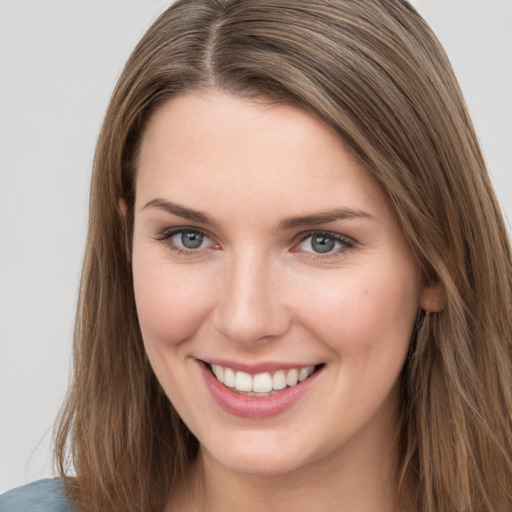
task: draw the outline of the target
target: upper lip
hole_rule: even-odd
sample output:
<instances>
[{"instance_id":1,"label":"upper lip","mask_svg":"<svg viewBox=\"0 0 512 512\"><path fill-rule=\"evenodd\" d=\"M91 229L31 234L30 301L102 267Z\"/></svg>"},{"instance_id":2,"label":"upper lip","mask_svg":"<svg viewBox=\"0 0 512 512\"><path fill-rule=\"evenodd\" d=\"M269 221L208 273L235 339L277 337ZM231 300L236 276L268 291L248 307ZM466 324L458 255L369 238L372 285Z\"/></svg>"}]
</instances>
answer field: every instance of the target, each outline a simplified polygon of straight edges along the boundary
<instances>
[{"instance_id":1,"label":"upper lip","mask_svg":"<svg viewBox=\"0 0 512 512\"><path fill-rule=\"evenodd\" d=\"M255 374L269 372L274 372L280 370L284 370L296 368L300 369L301 368L311 366L317 366L319 363L309 362L304 363L294 362L262 361L260 362L245 362L221 359L214 358L216 359L201 359L200 361L210 365L215 364L223 367L227 367L237 371L242 371L251 374Z\"/></svg>"}]
</instances>

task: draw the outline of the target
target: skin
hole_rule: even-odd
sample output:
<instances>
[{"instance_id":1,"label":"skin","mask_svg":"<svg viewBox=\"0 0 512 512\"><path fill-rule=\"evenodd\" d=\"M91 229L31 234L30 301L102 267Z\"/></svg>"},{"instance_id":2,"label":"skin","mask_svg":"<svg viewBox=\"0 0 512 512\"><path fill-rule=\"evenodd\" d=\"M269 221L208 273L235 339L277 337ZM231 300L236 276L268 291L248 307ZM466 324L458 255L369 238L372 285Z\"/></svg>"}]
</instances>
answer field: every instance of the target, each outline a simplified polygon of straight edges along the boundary
<instances>
[{"instance_id":1,"label":"skin","mask_svg":"<svg viewBox=\"0 0 512 512\"><path fill-rule=\"evenodd\" d=\"M398 383L418 311L434 307L433 289L421 286L419 268L386 197L357 159L323 123L293 106L250 101L211 91L180 96L166 103L151 117L142 139L137 171L133 255L133 278L140 325L147 353L155 372L170 400L200 443L200 454L181 490L168 502L169 509L206 510L286 511L341 510L348 512L393 510L396 459L394 445L397 428ZM217 358L244 363L271 362L325 365L305 395L290 409L274 417L256 420L229 415L213 400L197 362ZM355 216L305 225L304 220L283 226L283 220L337 209L349 209ZM181 234L169 235L172 229L186 227L206 233L199 248L182 250ZM317 254L310 234L321 232L340 239L328 253ZM168 209L161 205L166 201L206 214L213 223Z\"/></svg>"}]
</instances>

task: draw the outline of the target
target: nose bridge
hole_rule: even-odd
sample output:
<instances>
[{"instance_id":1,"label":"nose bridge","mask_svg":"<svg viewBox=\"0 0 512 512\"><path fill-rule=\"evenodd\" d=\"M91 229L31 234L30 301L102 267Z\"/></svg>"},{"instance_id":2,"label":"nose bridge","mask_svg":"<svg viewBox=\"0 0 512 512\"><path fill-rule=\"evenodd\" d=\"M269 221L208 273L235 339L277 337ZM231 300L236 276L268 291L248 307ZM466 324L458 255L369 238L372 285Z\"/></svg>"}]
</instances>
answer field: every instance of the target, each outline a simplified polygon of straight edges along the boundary
<instances>
[{"instance_id":1,"label":"nose bridge","mask_svg":"<svg viewBox=\"0 0 512 512\"><path fill-rule=\"evenodd\" d=\"M265 254L257 250L244 250L234 255L226 269L223 277L216 317L216 326L217 330L234 342L249 344L281 335L288 329L290 319L289 314L281 300L278 272L275 266Z\"/></svg>"}]
</instances>

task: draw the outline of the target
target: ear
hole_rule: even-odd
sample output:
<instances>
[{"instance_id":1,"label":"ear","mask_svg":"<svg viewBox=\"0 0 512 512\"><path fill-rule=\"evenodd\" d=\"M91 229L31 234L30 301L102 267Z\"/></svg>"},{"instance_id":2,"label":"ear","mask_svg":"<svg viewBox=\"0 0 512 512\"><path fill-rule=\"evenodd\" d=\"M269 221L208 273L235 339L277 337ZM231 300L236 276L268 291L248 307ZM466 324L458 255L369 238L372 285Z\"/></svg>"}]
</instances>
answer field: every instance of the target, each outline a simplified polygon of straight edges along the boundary
<instances>
[{"instance_id":1,"label":"ear","mask_svg":"<svg viewBox=\"0 0 512 512\"><path fill-rule=\"evenodd\" d=\"M427 312L436 313L440 312L445 308L446 304L446 294L443 287L438 283L434 283L426 284L424 283L420 292L420 305L423 310Z\"/></svg>"}]
</instances>

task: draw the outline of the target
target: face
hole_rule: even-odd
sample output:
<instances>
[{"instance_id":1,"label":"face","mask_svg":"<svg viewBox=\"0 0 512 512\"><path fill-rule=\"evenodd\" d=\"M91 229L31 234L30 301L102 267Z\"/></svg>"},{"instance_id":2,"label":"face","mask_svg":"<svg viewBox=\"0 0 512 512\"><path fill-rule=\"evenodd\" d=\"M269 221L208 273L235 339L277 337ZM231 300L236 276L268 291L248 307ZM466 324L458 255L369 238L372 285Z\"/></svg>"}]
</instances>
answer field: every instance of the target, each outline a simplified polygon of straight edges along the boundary
<instances>
[{"instance_id":1,"label":"face","mask_svg":"<svg viewBox=\"0 0 512 512\"><path fill-rule=\"evenodd\" d=\"M418 267L387 199L371 177L331 131L312 116L291 106L252 102L211 92L177 97L160 108L150 120L142 140L137 173L133 255L133 276L139 321L147 353L159 381L175 408L200 442L202 454L213 462L244 473L281 474L316 464L378 457L389 445L395 425L399 378L422 297Z\"/></svg>"}]
</instances>

